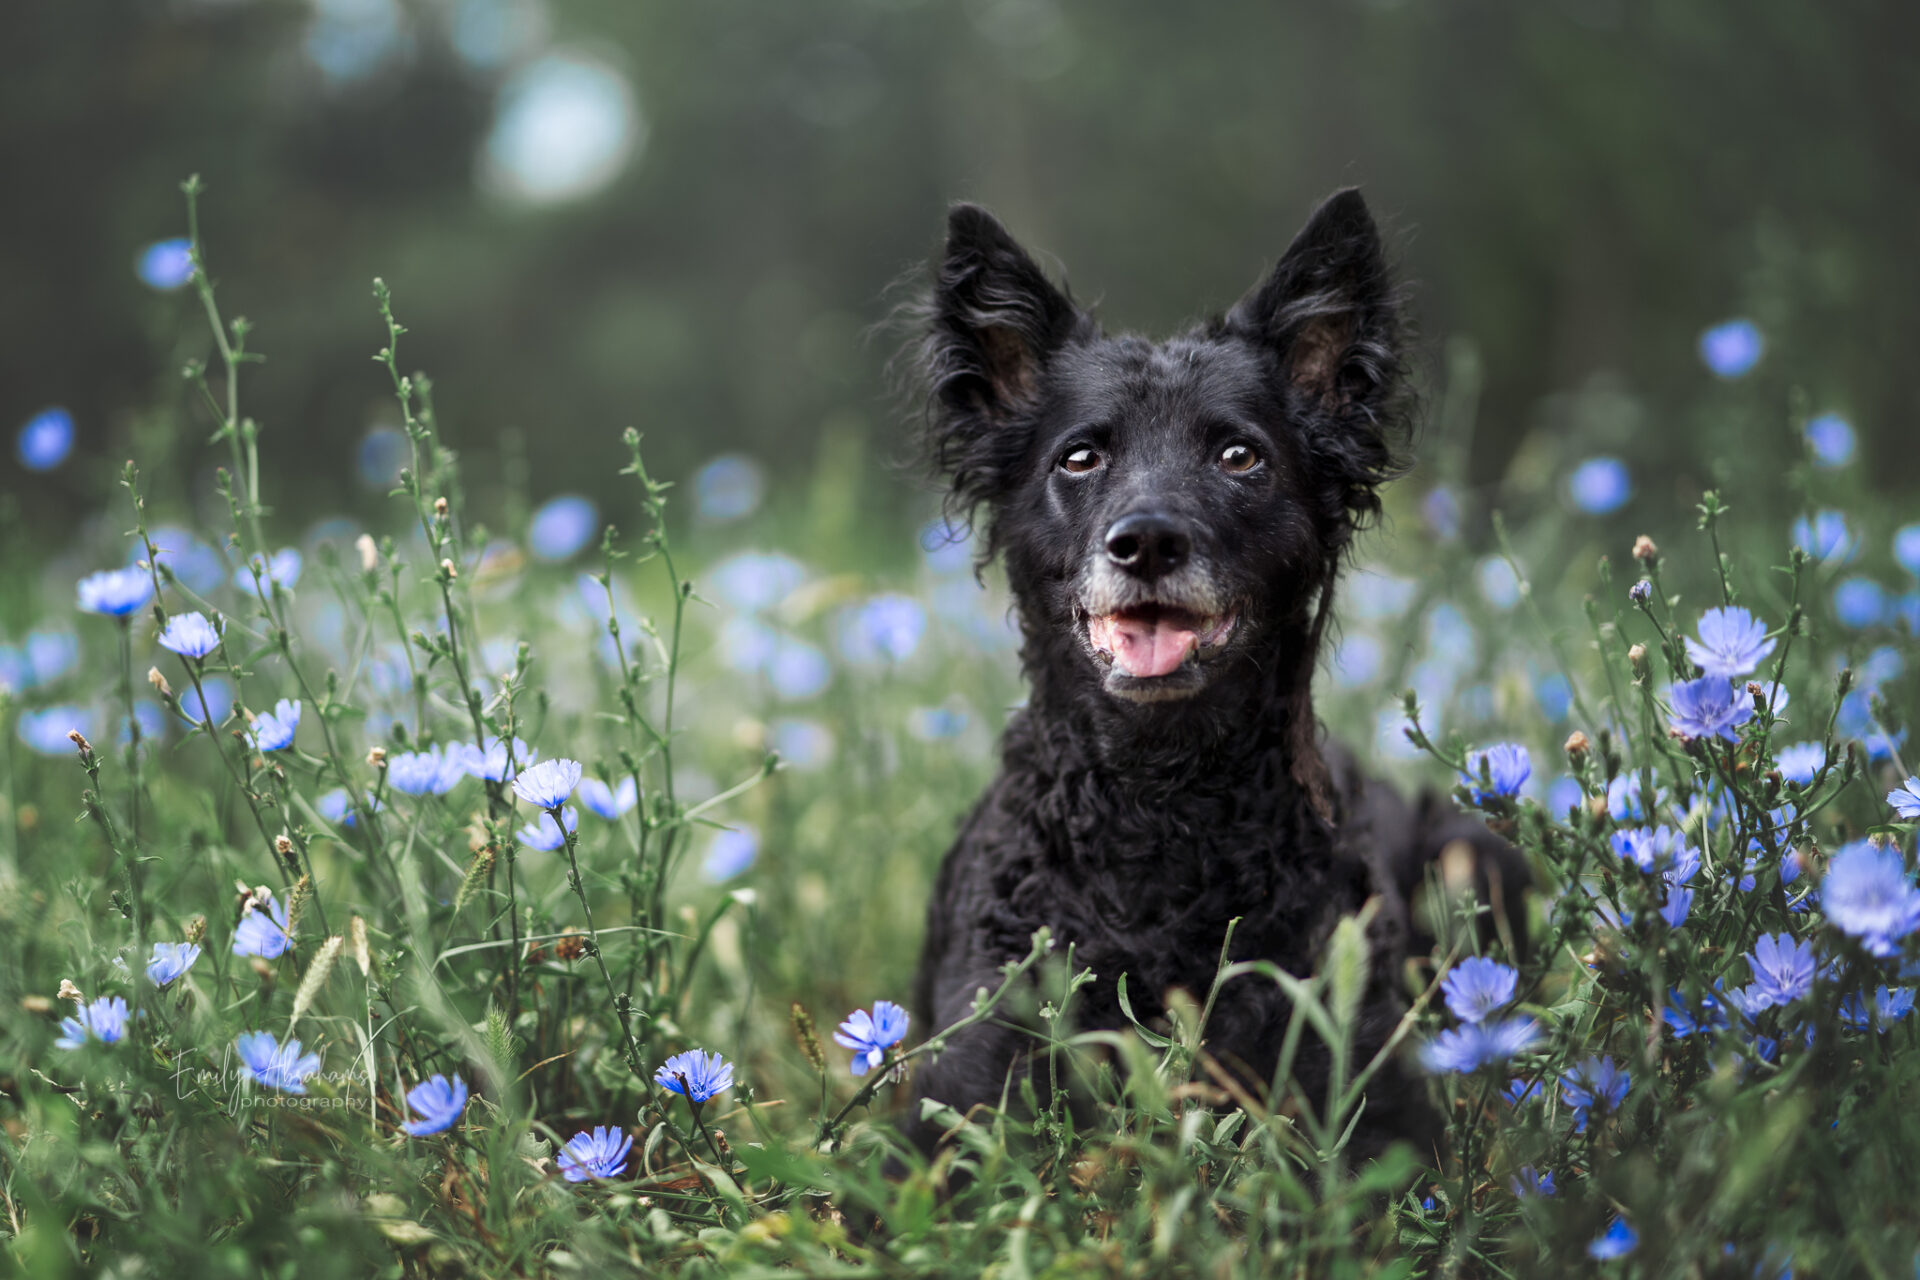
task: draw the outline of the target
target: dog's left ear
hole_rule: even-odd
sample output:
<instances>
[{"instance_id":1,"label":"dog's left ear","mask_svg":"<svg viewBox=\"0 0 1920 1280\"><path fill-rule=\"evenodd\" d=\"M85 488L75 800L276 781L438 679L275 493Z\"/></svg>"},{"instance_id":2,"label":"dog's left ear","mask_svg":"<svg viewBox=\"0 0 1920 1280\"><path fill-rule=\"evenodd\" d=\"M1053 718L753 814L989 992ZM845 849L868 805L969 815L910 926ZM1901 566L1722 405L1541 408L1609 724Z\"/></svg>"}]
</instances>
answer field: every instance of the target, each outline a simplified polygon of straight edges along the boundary
<instances>
[{"instance_id":1,"label":"dog's left ear","mask_svg":"<svg viewBox=\"0 0 1920 1280\"><path fill-rule=\"evenodd\" d=\"M1356 189L1346 189L1331 196L1312 214L1268 279L1234 307L1226 318L1229 331L1273 352L1314 443L1341 472L1337 480L1349 490L1346 505L1358 516L1378 510L1372 487L1396 473L1394 401L1402 375L1399 316L1381 239L1365 201Z\"/></svg>"}]
</instances>

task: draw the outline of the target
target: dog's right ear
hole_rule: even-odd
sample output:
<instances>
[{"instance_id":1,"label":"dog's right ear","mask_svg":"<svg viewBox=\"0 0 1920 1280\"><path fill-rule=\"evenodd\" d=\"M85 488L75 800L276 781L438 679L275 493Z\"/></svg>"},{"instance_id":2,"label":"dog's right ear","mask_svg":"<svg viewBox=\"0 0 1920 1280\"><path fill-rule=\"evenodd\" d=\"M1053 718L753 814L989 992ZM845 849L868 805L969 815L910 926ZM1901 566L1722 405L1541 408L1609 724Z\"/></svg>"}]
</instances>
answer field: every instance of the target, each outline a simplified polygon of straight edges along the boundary
<instances>
[{"instance_id":1,"label":"dog's right ear","mask_svg":"<svg viewBox=\"0 0 1920 1280\"><path fill-rule=\"evenodd\" d=\"M950 210L945 249L937 271L920 350L921 373L930 397L927 447L931 463L949 480L955 505L968 511L1002 493L1027 446L1023 417L1035 406L1045 369L1055 353L1088 321L991 214L976 205L961 203Z\"/></svg>"}]
</instances>

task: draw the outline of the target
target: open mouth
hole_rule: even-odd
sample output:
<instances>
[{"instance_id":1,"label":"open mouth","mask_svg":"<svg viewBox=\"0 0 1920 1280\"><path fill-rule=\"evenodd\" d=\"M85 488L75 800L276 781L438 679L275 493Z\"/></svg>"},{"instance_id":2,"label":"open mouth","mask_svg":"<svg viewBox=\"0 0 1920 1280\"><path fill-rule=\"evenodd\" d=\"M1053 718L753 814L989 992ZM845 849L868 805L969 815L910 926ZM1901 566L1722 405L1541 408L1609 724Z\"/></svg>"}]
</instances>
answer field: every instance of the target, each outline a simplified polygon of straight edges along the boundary
<instances>
[{"instance_id":1,"label":"open mouth","mask_svg":"<svg viewBox=\"0 0 1920 1280\"><path fill-rule=\"evenodd\" d=\"M1097 656L1119 674L1138 679L1156 679L1173 674L1186 665L1209 657L1223 646L1238 620L1232 612L1210 617L1171 605L1141 604L1103 615L1089 616L1086 623L1089 642Z\"/></svg>"}]
</instances>

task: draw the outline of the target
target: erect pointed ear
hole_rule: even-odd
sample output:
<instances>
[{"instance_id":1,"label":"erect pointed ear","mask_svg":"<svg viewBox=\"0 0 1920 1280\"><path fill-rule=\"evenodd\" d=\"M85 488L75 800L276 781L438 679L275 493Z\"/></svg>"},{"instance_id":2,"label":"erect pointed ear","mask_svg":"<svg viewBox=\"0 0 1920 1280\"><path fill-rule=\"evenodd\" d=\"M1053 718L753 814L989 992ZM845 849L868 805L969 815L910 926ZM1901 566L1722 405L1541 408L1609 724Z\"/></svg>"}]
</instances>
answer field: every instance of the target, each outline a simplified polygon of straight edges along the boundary
<instances>
[{"instance_id":1,"label":"erect pointed ear","mask_svg":"<svg viewBox=\"0 0 1920 1280\"><path fill-rule=\"evenodd\" d=\"M1398 322L1389 274L1377 228L1360 192L1350 188L1332 195L1312 214L1268 279L1233 308L1228 317L1229 329L1276 350L1291 384L1324 407L1344 417L1356 410L1365 418L1377 420L1399 374Z\"/></svg>"},{"instance_id":2,"label":"erect pointed ear","mask_svg":"<svg viewBox=\"0 0 1920 1280\"><path fill-rule=\"evenodd\" d=\"M1030 403L1049 357L1068 339L1082 317L994 216L977 205L962 203L951 208L944 253L935 284L932 341L940 348L937 393L951 410L1005 419Z\"/></svg>"},{"instance_id":3,"label":"erect pointed ear","mask_svg":"<svg viewBox=\"0 0 1920 1280\"><path fill-rule=\"evenodd\" d=\"M950 211L945 249L936 271L931 295L919 310L922 331L913 353L928 400L924 447L929 460L950 486L949 510L964 517L1004 495L1025 452L1030 431L1024 415L1035 406L1048 362L1083 327L1092 325L990 213L972 204L957 204Z\"/></svg>"}]
</instances>

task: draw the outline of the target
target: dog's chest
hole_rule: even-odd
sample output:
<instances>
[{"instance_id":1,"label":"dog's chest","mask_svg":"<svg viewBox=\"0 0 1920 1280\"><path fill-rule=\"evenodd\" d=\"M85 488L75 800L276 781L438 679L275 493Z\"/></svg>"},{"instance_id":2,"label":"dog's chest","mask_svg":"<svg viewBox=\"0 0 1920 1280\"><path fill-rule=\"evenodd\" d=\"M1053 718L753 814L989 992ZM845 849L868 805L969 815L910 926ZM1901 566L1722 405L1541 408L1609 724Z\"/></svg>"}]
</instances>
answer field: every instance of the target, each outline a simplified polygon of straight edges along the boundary
<instances>
[{"instance_id":1,"label":"dog's chest","mask_svg":"<svg viewBox=\"0 0 1920 1280\"><path fill-rule=\"evenodd\" d=\"M1088 992L1094 1018L1116 1013L1114 983L1123 972L1136 1001L1156 1008L1167 987L1180 986L1203 997L1214 976L1229 924L1236 921L1230 959L1268 959L1294 972L1306 972L1334 920L1359 908L1371 888L1364 867L1335 855L1330 838L1295 805L1243 789L1202 787L1176 794L1132 790L1091 773L1061 776L1024 794L1002 795L1015 809L1006 828L1019 833L993 887L1012 933L1047 925L1059 941L1074 945L1075 964L1093 969L1099 981Z\"/></svg>"}]
</instances>

